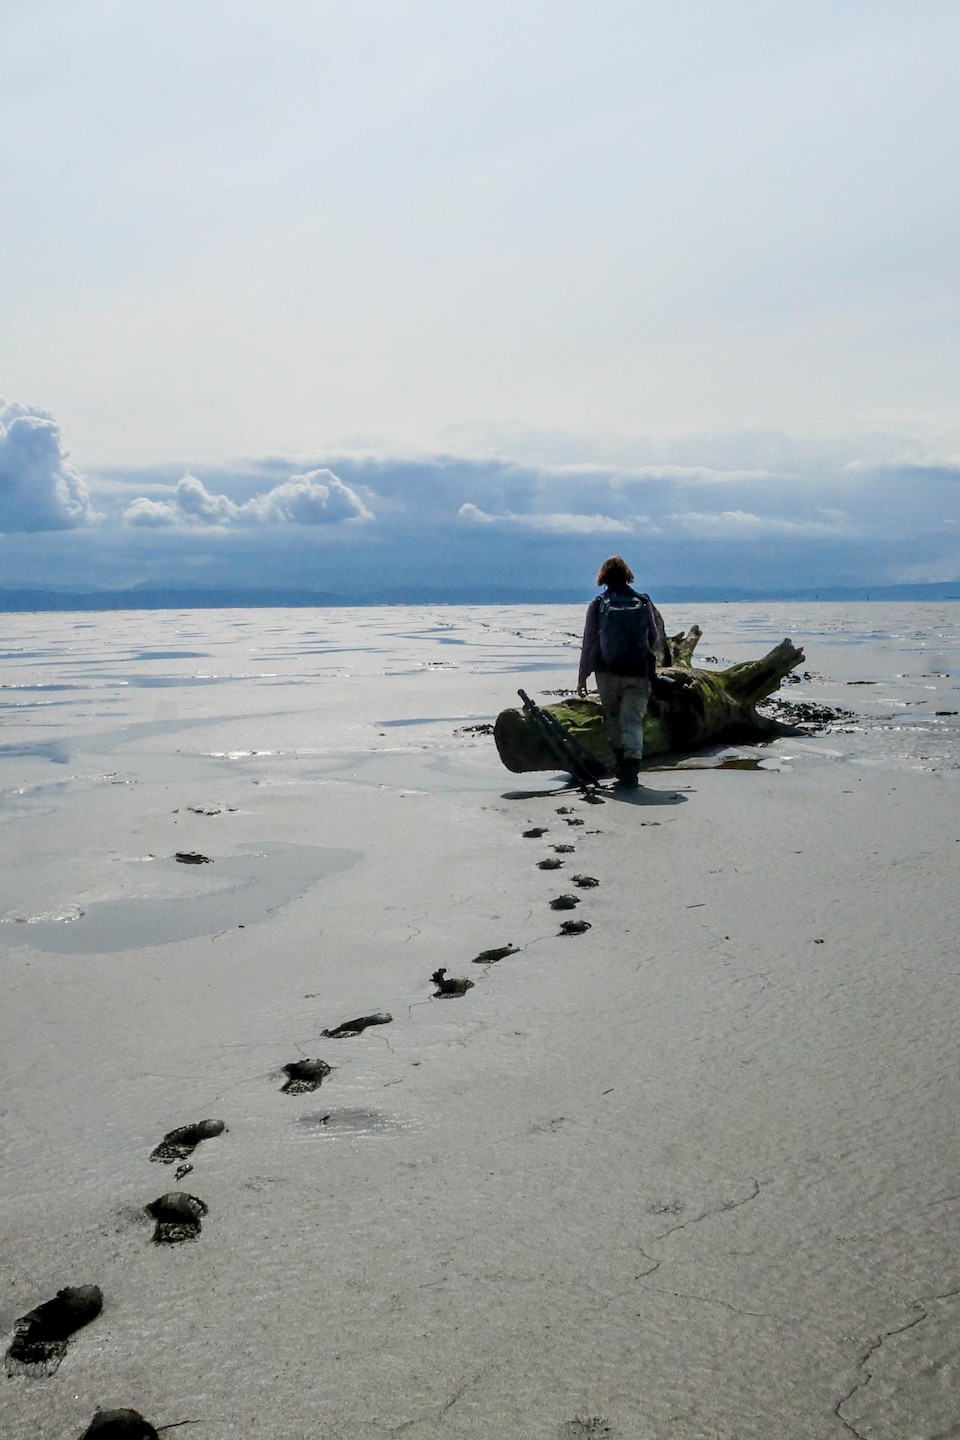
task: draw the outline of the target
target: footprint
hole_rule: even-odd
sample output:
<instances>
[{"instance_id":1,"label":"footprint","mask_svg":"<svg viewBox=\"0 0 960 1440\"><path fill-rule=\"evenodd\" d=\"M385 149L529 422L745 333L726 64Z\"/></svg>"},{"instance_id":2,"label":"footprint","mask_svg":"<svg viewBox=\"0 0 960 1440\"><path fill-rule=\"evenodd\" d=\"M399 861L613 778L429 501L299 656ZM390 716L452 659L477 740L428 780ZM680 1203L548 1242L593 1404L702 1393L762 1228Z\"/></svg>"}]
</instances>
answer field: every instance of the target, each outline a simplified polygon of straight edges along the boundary
<instances>
[{"instance_id":1,"label":"footprint","mask_svg":"<svg viewBox=\"0 0 960 1440\"><path fill-rule=\"evenodd\" d=\"M150 1155L150 1160L168 1164L176 1160L185 1160L202 1141L218 1136L226 1130L225 1122L217 1119L208 1119L180 1127L166 1134L163 1139Z\"/></svg>"},{"instance_id":2,"label":"footprint","mask_svg":"<svg viewBox=\"0 0 960 1440\"><path fill-rule=\"evenodd\" d=\"M571 844L554 844L551 848L558 854L568 854L575 853L575 846Z\"/></svg>"},{"instance_id":3,"label":"footprint","mask_svg":"<svg viewBox=\"0 0 960 1440\"><path fill-rule=\"evenodd\" d=\"M580 902L579 897L569 894L562 894L549 902L551 910L567 910L575 908Z\"/></svg>"},{"instance_id":4,"label":"footprint","mask_svg":"<svg viewBox=\"0 0 960 1440\"><path fill-rule=\"evenodd\" d=\"M594 888L599 885L599 881L595 877L579 874L571 877L574 884L580 888Z\"/></svg>"},{"instance_id":5,"label":"footprint","mask_svg":"<svg viewBox=\"0 0 960 1440\"><path fill-rule=\"evenodd\" d=\"M555 870L561 868L564 862L555 857L548 857L537 863L537 868L544 870Z\"/></svg>"},{"instance_id":6,"label":"footprint","mask_svg":"<svg viewBox=\"0 0 960 1440\"><path fill-rule=\"evenodd\" d=\"M325 1029L320 1033L327 1038L343 1038L358 1035L368 1027L392 1022L393 1017L387 1012L376 1012L341 1024L333 1029Z\"/></svg>"},{"instance_id":7,"label":"footprint","mask_svg":"<svg viewBox=\"0 0 960 1440\"><path fill-rule=\"evenodd\" d=\"M577 935L582 934L591 928L591 923L584 920L569 920L561 923L561 925L558 935L563 936Z\"/></svg>"},{"instance_id":8,"label":"footprint","mask_svg":"<svg viewBox=\"0 0 960 1440\"><path fill-rule=\"evenodd\" d=\"M569 817L565 817L565 823L570 826L581 826L585 823L583 819L575 816L573 817L567 816Z\"/></svg>"},{"instance_id":9,"label":"footprint","mask_svg":"<svg viewBox=\"0 0 960 1440\"><path fill-rule=\"evenodd\" d=\"M555 812L559 815L570 815L575 813L574 807L566 806L557 807Z\"/></svg>"},{"instance_id":10,"label":"footprint","mask_svg":"<svg viewBox=\"0 0 960 1440\"><path fill-rule=\"evenodd\" d=\"M478 964L488 964L495 963L512 954L519 953L519 947L509 944L505 946L484 950L478 954L471 963Z\"/></svg>"},{"instance_id":11,"label":"footprint","mask_svg":"<svg viewBox=\"0 0 960 1440\"><path fill-rule=\"evenodd\" d=\"M202 1200L185 1192L179 1191L165 1194L145 1207L146 1212L157 1222L153 1239L155 1243L176 1243L197 1238L200 1234L202 1217L208 1213L208 1207Z\"/></svg>"},{"instance_id":12,"label":"footprint","mask_svg":"<svg viewBox=\"0 0 960 1440\"><path fill-rule=\"evenodd\" d=\"M176 1168L174 1180L179 1181L192 1172L194 1168L191 1163L183 1163Z\"/></svg>"},{"instance_id":13,"label":"footprint","mask_svg":"<svg viewBox=\"0 0 960 1440\"><path fill-rule=\"evenodd\" d=\"M316 1090L321 1084L324 1078L330 1074L332 1067L321 1059L305 1059L283 1065L283 1071L288 1077L286 1082L281 1088L282 1093L298 1094Z\"/></svg>"},{"instance_id":14,"label":"footprint","mask_svg":"<svg viewBox=\"0 0 960 1440\"><path fill-rule=\"evenodd\" d=\"M560 1440L588 1440L588 1437L607 1437L612 1436L612 1431L608 1421L603 1416L584 1416L575 1418L565 1423L561 1428L559 1434Z\"/></svg>"},{"instance_id":15,"label":"footprint","mask_svg":"<svg viewBox=\"0 0 960 1440\"><path fill-rule=\"evenodd\" d=\"M57 1370L65 1354L70 1336L99 1316L103 1306L103 1296L99 1286L90 1285L62 1288L54 1297L15 1321L13 1339L6 1353L7 1375L30 1374L49 1376Z\"/></svg>"},{"instance_id":16,"label":"footprint","mask_svg":"<svg viewBox=\"0 0 960 1440\"><path fill-rule=\"evenodd\" d=\"M136 1411L131 1409L98 1410L80 1440L159 1440L157 1430Z\"/></svg>"},{"instance_id":17,"label":"footprint","mask_svg":"<svg viewBox=\"0 0 960 1440\"><path fill-rule=\"evenodd\" d=\"M548 832L548 827L534 827L523 832L522 833L522 838L539 838Z\"/></svg>"},{"instance_id":18,"label":"footprint","mask_svg":"<svg viewBox=\"0 0 960 1440\"><path fill-rule=\"evenodd\" d=\"M176 852L174 857L177 862L183 864L198 865L212 863L211 858L199 853L201 852Z\"/></svg>"},{"instance_id":19,"label":"footprint","mask_svg":"<svg viewBox=\"0 0 960 1440\"><path fill-rule=\"evenodd\" d=\"M466 977L461 978L448 976L445 967L440 967L432 974L431 979L437 988L432 998L452 998L464 995L469 988L474 988L474 982Z\"/></svg>"}]
</instances>

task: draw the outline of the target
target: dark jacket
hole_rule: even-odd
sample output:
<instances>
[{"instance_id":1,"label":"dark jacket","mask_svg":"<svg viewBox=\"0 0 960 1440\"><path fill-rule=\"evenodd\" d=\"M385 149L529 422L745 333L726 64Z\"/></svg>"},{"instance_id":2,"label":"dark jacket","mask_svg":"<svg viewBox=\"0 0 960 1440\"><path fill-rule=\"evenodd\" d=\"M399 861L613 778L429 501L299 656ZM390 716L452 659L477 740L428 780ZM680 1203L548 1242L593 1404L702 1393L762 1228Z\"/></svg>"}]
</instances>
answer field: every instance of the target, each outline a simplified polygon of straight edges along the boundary
<instances>
[{"instance_id":1,"label":"dark jacket","mask_svg":"<svg viewBox=\"0 0 960 1440\"><path fill-rule=\"evenodd\" d=\"M589 676L594 673L607 671L602 658L599 639L599 616L601 596L597 596L589 605L587 609L583 636L578 681L578 686L585 685ZM656 624L651 606L648 616L648 638L652 656L655 651L658 636ZM638 594L630 585L616 591L611 587L607 587L605 594L620 593ZM653 678L652 672L649 678Z\"/></svg>"}]
</instances>

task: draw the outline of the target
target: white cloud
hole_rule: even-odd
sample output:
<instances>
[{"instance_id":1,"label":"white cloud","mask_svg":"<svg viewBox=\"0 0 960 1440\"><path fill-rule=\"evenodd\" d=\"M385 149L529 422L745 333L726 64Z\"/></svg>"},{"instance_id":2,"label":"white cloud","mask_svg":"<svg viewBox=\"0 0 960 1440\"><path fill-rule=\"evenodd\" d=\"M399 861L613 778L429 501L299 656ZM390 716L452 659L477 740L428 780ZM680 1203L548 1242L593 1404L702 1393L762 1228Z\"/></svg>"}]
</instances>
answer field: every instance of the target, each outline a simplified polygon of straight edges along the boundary
<instances>
[{"instance_id":1,"label":"white cloud","mask_svg":"<svg viewBox=\"0 0 960 1440\"><path fill-rule=\"evenodd\" d=\"M535 474L541 479L580 481L596 480L608 483L615 489L634 483L664 481L695 485L784 480L795 478L782 472L766 469L737 467L731 468L663 463L659 464L629 465L581 461L573 462L551 462L539 459L525 463L504 461L506 467Z\"/></svg>"},{"instance_id":2,"label":"white cloud","mask_svg":"<svg viewBox=\"0 0 960 1440\"><path fill-rule=\"evenodd\" d=\"M179 516L187 521L205 525L222 524L237 518L241 508L224 495L213 494L207 490L201 481L188 473L177 482L174 498L174 504Z\"/></svg>"},{"instance_id":3,"label":"white cloud","mask_svg":"<svg viewBox=\"0 0 960 1440\"><path fill-rule=\"evenodd\" d=\"M355 491L346 485L328 469L319 469L295 476L241 507L242 517L267 521L281 521L305 524L333 524L345 521L371 520L373 516Z\"/></svg>"},{"instance_id":4,"label":"white cloud","mask_svg":"<svg viewBox=\"0 0 960 1440\"><path fill-rule=\"evenodd\" d=\"M77 470L69 464L61 447L59 427L48 411L7 401L0 397L0 531L39 531L74 528L96 519L84 482Z\"/></svg>"},{"instance_id":5,"label":"white cloud","mask_svg":"<svg viewBox=\"0 0 960 1440\"><path fill-rule=\"evenodd\" d=\"M701 466L661 465L650 465L608 471L611 485L616 488L639 482L661 481L674 482L689 485L713 485L768 481L783 481L794 477L768 470L752 469L719 469Z\"/></svg>"},{"instance_id":6,"label":"white cloud","mask_svg":"<svg viewBox=\"0 0 960 1440\"><path fill-rule=\"evenodd\" d=\"M960 479L960 455L921 454L874 462L857 460L849 463L844 467L846 471L857 473L897 474L908 475L915 474L952 479Z\"/></svg>"},{"instance_id":7,"label":"white cloud","mask_svg":"<svg viewBox=\"0 0 960 1440\"><path fill-rule=\"evenodd\" d=\"M667 519L696 532L708 534L719 532L758 533L764 526L764 520L758 515L740 510L719 512L703 512L691 511L669 515Z\"/></svg>"},{"instance_id":8,"label":"white cloud","mask_svg":"<svg viewBox=\"0 0 960 1440\"><path fill-rule=\"evenodd\" d=\"M485 524L494 524L496 517L483 511L473 503L469 502L463 504L458 511L458 517L466 522Z\"/></svg>"},{"instance_id":9,"label":"white cloud","mask_svg":"<svg viewBox=\"0 0 960 1440\"><path fill-rule=\"evenodd\" d=\"M187 474L179 480L170 498L156 500L141 495L125 509L123 518L127 524L148 527L177 526L222 526L236 524L288 523L306 525L325 525L373 519L372 514L358 494L326 468L297 475L240 505L225 495L210 492L197 477Z\"/></svg>"},{"instance_id":10,"label":"white cloud","mask_svg":"<svg viewBox=\"0 0 960 1440\"><path fill-rule=\"evenodd\" d=\"M599 514L555 513L518 514L514 513L490 514L469 502L462 505L457 512L460 519L473 524L498 525L558 534L634 533L637 524L647 524L647 516L637 516L619 519Z\"/></svg>"},{"instance_id":11,"label":"white cloud","mask_svg":"<svg viewBox=\"0 0 960 1440\"><path fill-rule=\"evenodd\" d=\"M632 517L624 520L617 519L599 514L588 515L584 514L556 513L524 517L513 517L523 523L528 524L529 528L559 534L633 533L634 526Z\"/></svg>"},{"instance_id":12,"label":"white cloud","mask_svg":"<svg viewBox=\"0 0 960 1440\"><path fill-rule=\"evenodd\" d=\"M179 480L169 500L155 500L141 496L134 500L123 513L127 524L152 527L180 525L221 525L236 518L240 508L226 496L210 493L199 479L188 473Z\"/></svg>"},{"instance_id":13,"label":"white cloud","mask_svg":"<svg viewBox=\"0 0 960 1440\"><path fill-rule=\"evenodd\" d=\"M124 512L123 518L127 524L146 527L159 527L176 524L176 509L171 503L155 501L145 497L140 497L131 503Z\"/></svg>"},{"instance_id":14,"label":"white cloud","mask_svg":"<svg viewBox=\"0 0 960 1440\"><path fill-rule=\"evenodd\" d=\"M731 510L719 512L685 511L664 516L665 523L674 525L690 534L702 539L746 539L776 536L823 537L845 533L848 527L848 518L843 511L820 510L819 513L829 518L822 520L794 520L776 516L763 516L741 510Z\"/></svg>"}]
</instances>

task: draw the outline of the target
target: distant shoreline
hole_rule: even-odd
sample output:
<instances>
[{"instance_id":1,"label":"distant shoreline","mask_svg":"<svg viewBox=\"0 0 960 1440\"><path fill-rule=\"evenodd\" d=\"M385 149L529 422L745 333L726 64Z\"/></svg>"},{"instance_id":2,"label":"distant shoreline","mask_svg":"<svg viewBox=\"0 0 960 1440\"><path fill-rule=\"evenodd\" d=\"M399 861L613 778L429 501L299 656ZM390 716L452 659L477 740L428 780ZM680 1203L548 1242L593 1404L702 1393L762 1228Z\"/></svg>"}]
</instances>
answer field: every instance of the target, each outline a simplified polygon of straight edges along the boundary
<instances>
[{"instance_id":1,"label":"distant shoreline","mask_svg":"<svg viewBox=\"0 0 960 1440\"><path fill-rule=\"evenodd\" d=\"M230 589L208 590L139 587L125 590L80 592L28 589L0 591L0 613L53 612L96 612L131 610L294 608L367 608L396 605L533 605L586 603L595 591L586 588L557 591L481 588L460 591L412 586L400 586L360 595L276 589ZM815 602L931 602L960 601L960 580L917 585L829 586L774 591L666 585L651 587L658 604Z\"/></svg>"}]
</instances>

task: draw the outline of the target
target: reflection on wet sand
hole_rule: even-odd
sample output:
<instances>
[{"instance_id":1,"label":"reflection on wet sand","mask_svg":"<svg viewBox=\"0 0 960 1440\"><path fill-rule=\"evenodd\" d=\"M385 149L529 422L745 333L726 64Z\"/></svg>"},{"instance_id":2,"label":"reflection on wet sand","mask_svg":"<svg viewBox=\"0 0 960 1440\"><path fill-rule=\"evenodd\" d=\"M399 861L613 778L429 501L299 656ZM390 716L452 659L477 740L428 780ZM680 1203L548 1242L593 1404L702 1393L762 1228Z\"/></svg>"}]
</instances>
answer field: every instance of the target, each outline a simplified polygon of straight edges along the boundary
<instances>
[{"instance_id":1,"label":"reflection on wet sand","mask_svg":"<svg viewBox=\"0 0 960 1440\"><path fill-rule=\"evenodd\" d=\"M57 919L9 916L0 922L0 937L7 945L24 945L55 953L98 953L151 947L254 924L271 912L299 897L308 886L357 862L361 854L350 850L274 842L242 847L237 854L220 858L210 865L217 888L188 896L133 897L107 901L94 901L68 918ZM155 861L160 872L180 868L175 857Z\"/></svg>"}]
</instances>

